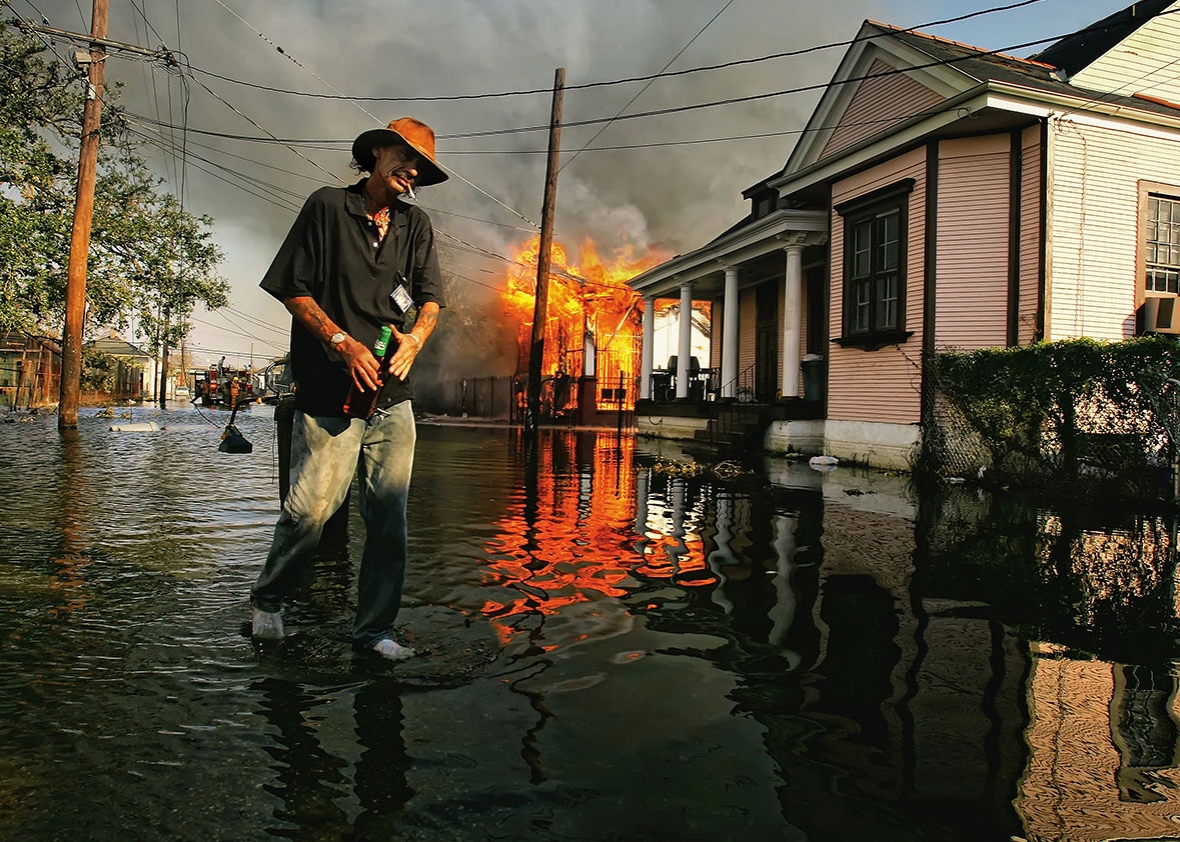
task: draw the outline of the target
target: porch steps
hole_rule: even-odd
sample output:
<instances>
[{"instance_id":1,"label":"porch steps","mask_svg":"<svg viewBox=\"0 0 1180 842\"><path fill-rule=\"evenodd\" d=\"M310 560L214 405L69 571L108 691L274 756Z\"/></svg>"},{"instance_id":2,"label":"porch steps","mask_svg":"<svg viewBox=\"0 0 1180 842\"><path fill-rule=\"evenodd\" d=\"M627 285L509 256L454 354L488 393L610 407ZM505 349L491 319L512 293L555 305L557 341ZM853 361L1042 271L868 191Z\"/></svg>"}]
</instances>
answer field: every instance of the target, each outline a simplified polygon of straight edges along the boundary
<instances>
[{"instance_id":1,"label":"porch steps","mask_svg":"<svg viewBox=\"0 0 1180 842\"><path fill-rule=\"evenodd\" d=\"M774 408L768 405L735 403L718 407L716 417L710 418L707 429L695 431L694 437L695 441L726 451L760 449L765 432L776 416Z\"/></svg>"}]
</instances>

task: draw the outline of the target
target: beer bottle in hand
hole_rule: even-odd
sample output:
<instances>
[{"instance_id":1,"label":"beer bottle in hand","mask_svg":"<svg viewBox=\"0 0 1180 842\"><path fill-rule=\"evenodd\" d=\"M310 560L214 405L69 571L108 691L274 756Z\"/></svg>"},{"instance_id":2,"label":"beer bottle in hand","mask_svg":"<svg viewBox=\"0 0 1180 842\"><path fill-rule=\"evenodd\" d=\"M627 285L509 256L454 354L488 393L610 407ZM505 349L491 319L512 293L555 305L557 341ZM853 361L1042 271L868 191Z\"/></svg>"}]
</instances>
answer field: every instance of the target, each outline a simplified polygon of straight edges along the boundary
<instances>
[{"instance_id":1,"label":"beer bottle in hand","mask_svg":"<svg viewBox=\"0 0 1180 842\"><path fill-rule=\"evenodd\" d=\"M343 408L346 416L367 419L373 414L386 374L386 368L384 360L392 332L390 327L387 325L382 327L379 335L372 349L373 354L381 365L378 372L378 387L373 390L358 388L355 383L351 386Z\"/></svg>"}]
</instances>

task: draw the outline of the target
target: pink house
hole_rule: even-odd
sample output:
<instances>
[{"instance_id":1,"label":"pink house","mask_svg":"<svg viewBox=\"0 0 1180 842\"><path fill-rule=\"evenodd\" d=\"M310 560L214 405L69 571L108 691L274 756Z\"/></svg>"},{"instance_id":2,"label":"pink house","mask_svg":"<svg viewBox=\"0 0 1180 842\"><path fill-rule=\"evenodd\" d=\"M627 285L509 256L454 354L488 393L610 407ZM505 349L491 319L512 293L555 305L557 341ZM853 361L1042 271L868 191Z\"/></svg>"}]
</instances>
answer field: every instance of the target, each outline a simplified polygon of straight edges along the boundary
<instances>
[{"instance_id":1,"label":"pink house","mask_svg":"<svg viewBox=\"0 0 1180 842\"><path fill-rule=\"evenodd\" d=\"M714 240L632 279L630 284L645 300L648 332L654 299L709 300L715 305L711 355L696 375L671 371L644 346L639 434L719 442L741 438L770 452L822 453L880 467L907 468L922 435L926 357L932 353L1081 337L1115 341L1146 330L1179 333L1180 247L1180 1L1143 0L1050 46L1032 59L1021 59L869 21L863 24L784 167L742 193L750 202L750 214Z\"/></svg>"}]
</instances>

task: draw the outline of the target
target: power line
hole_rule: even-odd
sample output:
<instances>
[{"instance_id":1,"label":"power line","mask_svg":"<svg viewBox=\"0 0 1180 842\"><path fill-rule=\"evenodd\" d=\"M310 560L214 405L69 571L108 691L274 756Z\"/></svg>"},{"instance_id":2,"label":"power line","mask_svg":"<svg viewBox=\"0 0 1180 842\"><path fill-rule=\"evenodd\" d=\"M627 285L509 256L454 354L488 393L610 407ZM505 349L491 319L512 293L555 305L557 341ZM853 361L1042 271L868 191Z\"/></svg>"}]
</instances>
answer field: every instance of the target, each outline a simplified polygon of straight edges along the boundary
<instances>
[{"instance_id":1,"label":"power line","mask_svg":"<svg viewBox=\"0 0 1180 842\"><path fill-rule=\"evenodd\" d=\"M185 203L187 144L188 137L186 130L188 119L188 110L191 99L191 91L186 77L180 74L179 78L184 94L182 101L182 127L181 132L182 142L177 156L175 138L172 138L173 153L171 157L173 168L173 187L177 190L181 208ZM149 28L162 45L166 40L151 23L146 14L146 0L143 3L144 8L140 8L134 0L129 0L132 7L138 13L145 25L144 38L146 43ZM170 74L167 78L167 89L169 121L173 120L172 78ZM159 93L156 87L155 69L153 66L152 80L153 103L159 116ZM136 31L138 37L138 25Z\"/></svg>"},{"instance_id":2,"label":"power line","mask_svg":"<svg viewBox=\"0 0 1180 842\"><path fill-rule=\"evenodd\" d=\"M208 93L236 114L287 148L299 157L341 184L345 184L344 180L301 153L290 145L281 141L274 135L254 120L198 80L194 78L197 84Z\"/></svg>"},{"instance_id":3,"label":"power line","mask_svg":"<svg viewBox=\"0 0 1180 842\"><path fill-rule=\"evenodd\" d=\"M216 313L229 312L234 314L238 317L259 327L270 330L274 332L286 335L289 331L289 326L279 326L232 307L227 307L211 311L209 312Z\"/></svg>"},{"instance_id":4,"label":"power line","mask_svg":"<svg viewBox=\"0 0 1180 842\"><path fill-rule=\"evenodd\" d=\"M232 325L245 333L241 335L246 335L261 342L264 341L248 328L240 324L236 321L227 313L218 310L210 311L219 315ZM268 325L264 325L267 329L284 336L289 336L289 329L283 329L275 328Z\"/></svg>"},{"instance_id":5,"label":"power line","mask_svg":"<svg viewBox=\"0 0 1180 842\"><path fill-rule=\"evenodd\" d=\"M939 113L940 108L936 107L931 109L902 115L894 114L880 119L851 122L841 122L835 126L831 125L737 135L669 141L658 141L647 143L624 144L594 147L582 150L591 152L657 148L761 139L820 132L839 127L850 128L893 124L902 120ZM446 155L527 155L548 154L546 149L531 149L527 150L448 150Z\"/></svg>"},{"instance_id":6,"label":"power line","mask_svg":"<svg viewBox=\"0 0 1180 842\"><path fill-rule=\"evenodd\" d=\"M239 171L194 153L192 157L213 166L226 173L232 175L256 186L278 193L283 194L301 204L305 198L305 194L293 191L244 172ZM165 141L161 140L158 145L165 151L170 151L162 145ZM146 135L138 134L142 137L147 137ZM173 142L169 139L168 143Z\"/></svg>"},{"instance_id":7,"label":"power line","mask_svg":"<svg viewBox=\"0 0 1180 842\"><path fill-rule=\"evenodd\" d=\"M535 229L525 228L519 226L503 223L445 210L435 207L423 205L419 202L419 206L432 213L439 213L479 222L495 226L507 228L532 234L535 233Z\"/></svg>"},{"instance_id":8,"label":"power line","mask_svg":"<svg viewBox=\"0 0 1180 842\"><path fill-rule=\"evenodd\" d=\"M616 118L620 116L644 93L654 84L655 80L661 77L668 69L732 4L735 0L727 0L723 7L694 35L692 39L673 56L656 75L651 78L619 111L615 116ZM558 169L559 173L575 160L584 151L605 132L614 121L613 119L600 127L598 131Z\"/></svg>"},{"instance_id":9,"label":"power line","mask_svg":"<svg viewBox=\"0 0 1180 842\"><path fill-rule=\"evenodd\" d=\"M261 167L298 178L322 184L322 180L315 176L308 175L251 158L235 154L210 144L204 144L191 140L186 143L209 150L214 153L239 160Z\"/></svg>"},{"instance_id":10,"label":"power line","mask_svg":"<svg viewBox=\"0 0 1180 842\"><path fill-rule=\"evenodd\" d=\"M241 23L261 37L279 52L338 96L345 97L341 92L309 68L302 64L280 46L276 44L260 31L251 26L247 21L230 8L221 0L214 0L221 6L237 18ZM449 173L494 202L500 205L537 229L539 225L520 212L489 192L485 190L450 167L444 167ZM361 106L354 100L350 100L352 104L374 121L380 123L379 119ZM200 81L193 78L197 83L205 87Z\"/></svg>"},{"instance_id":11,"label":"power line","mask_svg":"<svg viewBox=\"0 0 1180 842\"><path fill-rule=\"evenodd\" d=\"M552 94L552 89L530 89L473 94L401 97L358 96L338 94L331 95L291 90L248 82L194 67L195 72L235 84L271 92L310 98L341 99L359 102L427 102L460 101L545 94ZM795 57L825 50L849 46L861 40L869 40L886 36L880 34L864 39L853 39L833 42L756 57L691 68L673 72L629 77L611 80L570 85L564 86L567 91L613 86L712 71L784 58ZM901 31L910 32L959 22L994 13L1008 11L1036 4L1045 0L1021 0L1014 3L984 9L953 17L918 24Z\"/></svg>"},{"instance_id":12,"label":"power line","mask_svg":"<svg viewBox=\"0 0 1180 842\"><path fill-rule=\"evenodd\" d=\"M607 123L617 120L629 120L680 113L735 104L739 104L794 94L828 89L838 85L844 85L893 76L918 70L955 65L964 62L1003 54L1009 51L1057 41L1072 33L1006 46L995 50L979 51L901 68L895 68L832 81L748 95L616 116L564 122L565 129ZM436 136L441 140L498 136L547 131L547 124L501 129L444 134ZM350 141L335 139L281 139L269 140L255 136L236 135L197 129L189 130L201 134L248 142L279 142L293 144L344 144ZM1180 13L1179 11L1161 12L1157 16ZM1096 26L1078 32L1093 31Z\"/></svg>"},{"instance_id":13,"label":"power line","mask_svg":"<svg viewBox=\"0 0 1180 842\"><path fill-rule=\"evenodd\" d=\"M236 187L251 195L279 208L294 213L298 213L299 207L280 199L264 194L256 192L238 182L226 178L210 169L194 164L195 168L231 186ZM129 127L128 130L148 143L166 152L169 151L161 141ZM214 163L210 166L219 166Z\"/></svg>"}]
</instances>

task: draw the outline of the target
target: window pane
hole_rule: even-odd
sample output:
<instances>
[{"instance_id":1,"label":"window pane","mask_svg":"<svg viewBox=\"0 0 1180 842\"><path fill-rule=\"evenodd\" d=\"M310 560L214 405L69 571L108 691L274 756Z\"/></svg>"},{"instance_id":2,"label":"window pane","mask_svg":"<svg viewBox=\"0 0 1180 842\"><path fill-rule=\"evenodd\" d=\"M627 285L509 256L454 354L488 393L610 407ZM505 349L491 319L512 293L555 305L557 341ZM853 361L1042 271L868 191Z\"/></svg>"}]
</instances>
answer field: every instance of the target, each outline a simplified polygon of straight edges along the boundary
<instances>
[{"instance_id":1,"label":"window pane","mask_svg":"<svg viewBox=\"0 0 1180 842\"><path fill-rule=\"evenodd\" d=\"M885 276L879 276L877 283L878 298L876 304L876 328L881 329L895 329L898 325L898 276L896 274Z\"/></svg>"},{"instance_id":2,"label":"window pane","mask_svg":"<svg viewBox=\"0 0 1180 842\"><path fill-rule=\"evenodd\" d=\"M857 332L867 332L871 327L870 318L870 281L855 283L854 292L853 330Z\"/></svg>"},{"instance_id":3,"label":"window pane","mask_svg":"<svg viewBox=\"0 0 1180 842\"><path fill-rule=\"evenodd\" d=\"M1149 291L1176 293L1180 290L1180 201L1158 196L1148 196L1148 218L1145 225L1144 257L1145 263L1145 289Z\"/></svg>"},{"instance_id":4,"label":"window pane","mask_svg":"<svg viewBox=\"0 0 1180 842\"><path fill-rule=\"evenodd\" d=\"M879 253L877 271L893 272L898 266L898 259L899 213L895 211L878 218L877 228Z\"/></svg>"},{"instance_id":5,"label":"window pane","mask_svg":"<svg viewBox=\"0 0 1180 842\"><path fill-rule=\"evenodd\" d=\"M867 220L856 225L852 231L853 242L852 277L858 279L867 277L871 272L871 222Z\"/></svg>"}]
</instances>

